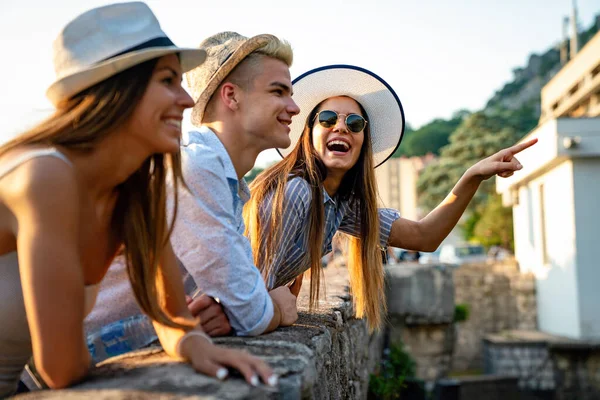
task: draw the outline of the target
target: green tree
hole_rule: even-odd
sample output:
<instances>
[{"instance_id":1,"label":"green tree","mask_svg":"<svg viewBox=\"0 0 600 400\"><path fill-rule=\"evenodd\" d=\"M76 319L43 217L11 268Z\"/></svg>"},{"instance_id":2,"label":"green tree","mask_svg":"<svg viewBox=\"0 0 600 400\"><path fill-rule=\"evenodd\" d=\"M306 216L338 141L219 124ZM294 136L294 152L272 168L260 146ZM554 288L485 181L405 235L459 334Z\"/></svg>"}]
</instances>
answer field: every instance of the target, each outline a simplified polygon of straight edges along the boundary
<instances>
[{"instance_id":1,"label":"green tree","mask_svg":"<svg viewBox=\"0 0 600 400\"><path fill-rule=\"evenodd\" d=\"M489 195L487 200L481 210L481 216L475 225L473 238L483 245L487 247L498 245L508 249L514 249L513 225L512 208L502 206L502 200L501 196L497 194Z\"/></svg>"},{"instance_id":2,"label":"green tree","mask_svg":"<svg viewBox=\"0 0 600 400\"><path fill-rule=\"evenodd\" d=\"M259 174L264 171L264 168L259 167L255 167L251 169L244 177L248 184L250 184L256 177Z\"/></svg>"},{"instance_id":3,"label":"green tree","mask_svg":"<svg viewBox=\"0 0 600 400\"><path fill-rule=\"evenodd\" d=\"M439 161L425 168L418 181L417 186L420 205L429 211L442 201L465 171L471 166L480 160L487 157L504 148L513 145L525 132L518 132L506 116L500 115L488 115L482 111L469 115L450 136L450 143L441 149ZM493 191L493 178L482 184L469 206L469 211L473 210L486 199L487 195Z\"/></svg>"},{"instance_id":4,"label":"green tree","mask_svg":"<svg viewBox=\"0 0 600 400\"><path fill-rule=\"evenodd\" d=\"M454 114L452 118L448 120L442 119L436 119L424 125L417 130L407 129L401 145L394 155L394 157L407 156L407 157L418 156L423 156L429 153L438 155L441 148L449 143L448 139L451 133L459 126L463 119L467 116L469 112L465 110L460 110Z\"/></svg>"}]
</instances>

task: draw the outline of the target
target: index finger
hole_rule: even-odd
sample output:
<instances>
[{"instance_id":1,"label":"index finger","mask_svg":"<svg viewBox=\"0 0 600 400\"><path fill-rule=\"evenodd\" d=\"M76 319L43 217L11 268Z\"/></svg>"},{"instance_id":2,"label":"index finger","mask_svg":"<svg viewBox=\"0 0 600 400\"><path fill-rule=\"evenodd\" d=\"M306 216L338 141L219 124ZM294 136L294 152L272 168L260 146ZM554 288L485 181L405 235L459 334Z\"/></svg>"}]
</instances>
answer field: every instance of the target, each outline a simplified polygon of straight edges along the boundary
<instances>
[{"instance_id":1,"label":"index finger","mask_svg":"<svg viewBox=\"0 0 600 400\"><path fill-rule=\"evenodd\" d=\"M517 144L509 148L509 150L513 155L518 153L532 146L539 141L535 138L523 143Z\"/></svg>"}]
</instances>

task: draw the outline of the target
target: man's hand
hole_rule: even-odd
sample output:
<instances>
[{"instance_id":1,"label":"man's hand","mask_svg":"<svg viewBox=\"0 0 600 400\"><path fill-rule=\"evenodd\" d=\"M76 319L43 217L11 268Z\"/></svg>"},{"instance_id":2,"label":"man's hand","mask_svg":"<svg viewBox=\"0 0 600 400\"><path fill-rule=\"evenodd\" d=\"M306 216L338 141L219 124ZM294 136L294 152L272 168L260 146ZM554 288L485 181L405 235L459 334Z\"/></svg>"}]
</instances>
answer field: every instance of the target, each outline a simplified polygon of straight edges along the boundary
<instances>
[{"instance_id":1,"label":"man's hand","mask_svg":"<svg viewBox=\"0 0 600 400\"><path fill-rule=\"evenodd\" d=\"M189 310L194 317L199 317L203 331L212 337L228 335L231 331L231 326L227 317L224 312L222 305L218 303L211 297L210 297L203 294L193 299L187 295L186 298Z\"/></svg>"},{"instance_id":2,"label":"man's hand","mask_svg":"<svg viewBox=\"0 0 600 400\"><path fill-rule=\"evenodd\" d=\"M279 309L281 315L279 323L279 326L289 326L293 324L298 318L297 308L296 301L296 297L292 294L287 286L283 286L272 290L268 292L273 301Z\"/></svg>"}]
</instances>

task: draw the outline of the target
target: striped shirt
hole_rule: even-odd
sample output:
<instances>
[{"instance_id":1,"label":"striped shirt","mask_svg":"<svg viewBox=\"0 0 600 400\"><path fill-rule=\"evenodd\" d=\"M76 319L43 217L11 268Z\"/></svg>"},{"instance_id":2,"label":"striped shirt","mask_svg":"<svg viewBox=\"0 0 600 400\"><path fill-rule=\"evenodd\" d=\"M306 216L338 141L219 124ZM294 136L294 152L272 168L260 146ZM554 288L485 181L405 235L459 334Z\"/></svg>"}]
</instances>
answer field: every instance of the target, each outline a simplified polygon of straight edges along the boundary
<instances>
[{"instance_id":1,"label":"striped shirt","mask_svg":"<svg viewBox=\"0 0 600 400\"><path fill-rule=\"evenodd\" d=\"M275 257L267 285L270 289L287 284L310 267L308 258L309 250L308 226L312 196L311 189L308 182L300 177L296 177L287 182L283 209L281 243ZM332 251L332 242L334 234L339 231L356 237L360 237L360 222L349 201L330 197L327 192L323 189L324 199L325 229L321 255L325 255ZM393 209L381 208L378 210L380 230L380 245L384 248L387 244L393 222L400 217L399 211ZM271 209L272 196L265 201L264 211Z\"/></svg>"}]
</instances>

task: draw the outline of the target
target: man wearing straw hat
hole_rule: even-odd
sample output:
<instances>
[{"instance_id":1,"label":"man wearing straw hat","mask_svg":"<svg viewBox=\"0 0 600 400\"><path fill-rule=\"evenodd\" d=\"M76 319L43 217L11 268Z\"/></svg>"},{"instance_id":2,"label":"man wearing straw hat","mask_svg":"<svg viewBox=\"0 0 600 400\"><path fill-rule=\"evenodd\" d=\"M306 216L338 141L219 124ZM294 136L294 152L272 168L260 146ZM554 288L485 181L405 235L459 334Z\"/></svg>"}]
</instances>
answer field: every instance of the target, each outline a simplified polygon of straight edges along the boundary
<instances>
[{"instance_id":1,"label":"man wearing straw hat","mask_svg":"<svg viewBox=\"0 0 600 400\"><path fill-rule=\"evenodd\" d=\"M249 242L243 235L245 228L242 216L242 207L251 195L243 176L253 167L259 152L271 148L286 147L290 144L289 127L293 116L299 113L299 108L292 99L292 87L289 69L293 56L290 45L271 35L260 35L248 38L233 32L222 32L207 39L199 46L209 54L203 68L194 69L186 75L187 82L196 103L192 111L191 121L200 130L190 132L182 150L184 176L193 195L187 192L182 194L179 204L179 213L173 239L176 251L203 294L189 303L193 314L210 307L210 297L219 298L232 327L238 335L255 335L275 329L278 325L291 325L297 318L296 299L287 287L269 293L258 270L254 265ZM207 332L218 332L219 328L206 321L203 326Z\"/></svg>"},{"instance_id":2,"label":"man wearing straw hat","mask_svg":"<svg viewBox=\"0 0 600 400\"><path fill-rule=\"evenodd\" d=\"M249 189L243 177L253 166L259 153L266 149L287 147L290 143L289 135L291 118L300 112L291 97L292 86L289 70L293 56L291 45L271 35L260 35L248 38L233 32L223 32L210 37L201 43L200 48L207 52L207 58L202 67L187 73L187 81L196 104L192 112L192 122L199 129L188 134L182 145L183 174L191 192L179 190L178 214L172 241L176 253L190 273L184 279L192 313L200 318L204 331L213 337L233 333L242 336L255 336L294 323L297 318L296 298L286 286L268 292L263 279L254 263L249 243L245 236L242 209L249 196ZM141 314L129 289L124 266L117 263L110 268L99 296L106 299L107 307L97 307L87 319L88 344L93 348L96 361L147 345L156 339L151 323Z\"/></svg>"}]
</instances>

